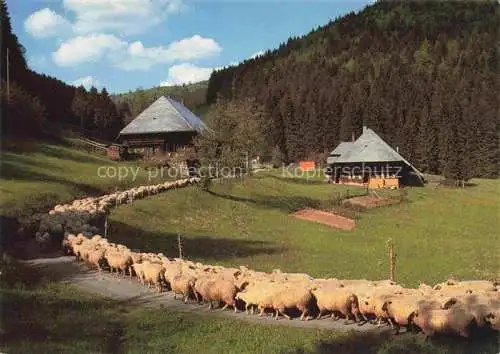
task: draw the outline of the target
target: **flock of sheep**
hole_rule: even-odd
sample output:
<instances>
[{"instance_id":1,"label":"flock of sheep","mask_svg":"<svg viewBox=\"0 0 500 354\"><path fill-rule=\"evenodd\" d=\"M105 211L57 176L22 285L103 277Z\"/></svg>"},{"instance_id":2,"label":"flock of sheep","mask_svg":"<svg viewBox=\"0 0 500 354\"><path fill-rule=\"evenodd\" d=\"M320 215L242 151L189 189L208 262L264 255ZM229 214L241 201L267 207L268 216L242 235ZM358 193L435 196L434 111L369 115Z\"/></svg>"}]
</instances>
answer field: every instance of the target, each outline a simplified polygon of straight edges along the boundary
<instances>
[{"instance_id":1,"label":"flock of sheep","mask_svg":"<svg viewBox=\"0 0 500 354\"><path fill-rule=\"evenodd\" d=\"M100 230L94 225L96 220L108 214L113 207L132 202L136 199L140 199L148 196L153 195L172 189L185 187L199 182L199 178L195 177L172 181L168 181L161 184L136 187L128 190L101 196L75 200L71 204L61 205L57 205L47 213L36 213L27 218L20 218L18 221L21 226L17 233L35 234L35 240L43 246L53 240L53 236L62 237L62 235L66 236L70 233L76 234L81 233L85 235L91 235L95 234Z\"/></svg>"},{"instance_id":2,"label":"flock of sheep","mask_svg":"<svg viewBox=\"0 0 500 354\"><path fill-rule=\"evenodd\" d=\"M318 319L328 314L335 320L344 317L346 324L352 321L361 325L369 321L379 326L386 322L399 333L400 328L414 329L419 328L425 335L430 336L440 333L449 333L468 337L473 327L489 328L496 331L500 330L500 288L499 283L482 280L458 281L452 279L434 286L422 284L417 289L405 288L389 280L372 281L364 280L314 279L306 274L294 273L284 273L279 270L268 273L251 270L245 267L234 268L206 265L178 258L168 258L162 254L134 252L123 245L112 243L96 233L96 229L91 224L93 219L109 212L110 208L130 201L173 188L182 187L199 182L195 177L151 186L139 187L101 197L78 200L69 205L58 205L46 215L35 215L28 228L37 222L37 239L43 243L53 235L64 231L62 245L64 250L98 270L108 269L113 273L120 273L124 276L135 277L143 284L154 288L156 292L172 291L174 296L181 295L185 304L190 299L198 302L209 302L212 310L215 302L224 309L231 307L237 312L244 309L251 315L256 308L263 317L269 309L277 320L281 315L289 319L296 314L300 314L300 320Z\"/></svg>"},{"instance_id":3,"label":"flock of sheep","mask_svg":"<svg viewBox=\"0 0 500 354\"><path fill-rule=\"evenodd\" d=\"M239 307L252 314L257 307L260 316L265 315L265 310L272 310L276 320L281 315L291 319L290 311L299 312L301 320L309 320L313 314L316 320L329 313L334 320L344 317L346 324L353 320L361 325L367 321L384 322L399 331L401 326L407 327L415 325L429 336L439 333L452 333L468 337L472 324L499 330L500 302L499 285L492 282L476 280L459 282L452 279L433 287L423 284L416 289L405 288L389 280L374 281L364 280L315 279L306 274L286 273L276 270L271 273L253 271L245 267L231 268L207 265L177 258L171 259L161 254L135 252L122 245L112 243L98 235L88 238L80 234L72 235L63 241L63 249L100 271L106 266L113 273L120 273L124 276L135 277L143 284L153 288L158 292L169 289L175 295L181 295L186 304L190 298L199 302L208 301L212 310L214 301L225 308L232 307L236 313Z\"/></svg>"}]
</instances>

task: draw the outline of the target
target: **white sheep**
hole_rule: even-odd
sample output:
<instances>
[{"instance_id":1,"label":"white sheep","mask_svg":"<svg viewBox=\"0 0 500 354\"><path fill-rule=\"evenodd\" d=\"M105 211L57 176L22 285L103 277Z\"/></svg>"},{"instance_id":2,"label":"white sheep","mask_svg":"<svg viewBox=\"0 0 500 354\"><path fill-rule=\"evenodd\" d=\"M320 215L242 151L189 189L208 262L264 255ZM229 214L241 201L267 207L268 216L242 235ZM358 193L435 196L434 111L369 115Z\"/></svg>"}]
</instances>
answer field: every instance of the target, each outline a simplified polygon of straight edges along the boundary
<instances>
[{"instance_id":1,"label":"white sheep","mask_svg":"<svg viewBox=\"0 0 500 354\"><path fill-rule=\"evenodd\" d=\"M455 306L448 309L417 310L413 317L413 322L423 331L426 336L432 336L436 333L453 333L467 338L470 334L470 326L473 322L474 316L462 306Z\"/></svg>"}]
</instances>

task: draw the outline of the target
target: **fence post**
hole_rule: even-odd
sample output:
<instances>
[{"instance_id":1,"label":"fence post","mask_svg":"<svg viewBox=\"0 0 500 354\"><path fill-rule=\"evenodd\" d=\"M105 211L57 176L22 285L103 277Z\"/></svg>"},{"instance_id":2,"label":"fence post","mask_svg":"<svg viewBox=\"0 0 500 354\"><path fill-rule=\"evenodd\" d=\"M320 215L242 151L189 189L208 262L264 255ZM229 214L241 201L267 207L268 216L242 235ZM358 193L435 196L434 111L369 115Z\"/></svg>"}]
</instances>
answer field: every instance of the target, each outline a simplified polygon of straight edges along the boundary
<instances>
[{"instance_id":1,"label":"fence post","mask_svg":"<svg viewBox=\"0 0 500 354\"><path fill-rule=\"evenodd\" d=\"M178 234L178 242L179 258L182 259L183 259L182 245L181 236L182 235Z\"/></svg>"},{"instance_id":2,"label":"fence post","mask_svg":"<svg viewBox=\"0 0 500 354\"><path fill-rule=\"evenodd\" d=\"M394 251L394 247L393 243L392 238L389 238L387 242L388 249L389 265L390 280L395 282L395 273L396 259L396 255Z\"/></svg>"}]
</instances>

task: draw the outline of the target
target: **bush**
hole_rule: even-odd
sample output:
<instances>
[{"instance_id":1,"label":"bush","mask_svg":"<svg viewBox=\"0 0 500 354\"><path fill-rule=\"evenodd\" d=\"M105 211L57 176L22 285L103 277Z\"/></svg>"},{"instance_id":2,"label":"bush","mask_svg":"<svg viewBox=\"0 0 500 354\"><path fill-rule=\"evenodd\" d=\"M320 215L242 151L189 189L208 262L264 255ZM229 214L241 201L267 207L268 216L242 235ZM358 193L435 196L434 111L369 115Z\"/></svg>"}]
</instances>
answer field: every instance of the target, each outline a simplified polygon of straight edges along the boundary
<instances>
[{"instance_id":1,"label":"bush","mask_svg":"<svg viewBox=\"0 0 500 354\"><path fill-rule=\"evenodd\" d=\"M199 185L202 190L207 191L208 191L212 183L210 176L204 175L203 174L200 178L200 182Z\"/></svg>"},{"instance_id":2,"label":"bush","mask_svg":"<svg viewBox=\"0 0 500 354\"><path fill-rule=\"evenodd\" d=\"M275 146L272 151L271 159L271 163L273 167L274 168L278 168L282 167L284 161L283 160L283 155L278 146Z\"/></svg>"},{"instance_id":3,"label":"bush","mask_svg":"<svg viewBox=\"0 0 500 354\"><path fill-rule=\"evenodd\" d=\"M45 108L38 98L31 96L18 85L14 82L10 88L10 94L7 98L7 93L3 88L0 92L3 113L2 122L2 133L7 135L26 136L35 136L39 134L41 130L43 120L45 116Z\"/></svg>"}]
</instances>

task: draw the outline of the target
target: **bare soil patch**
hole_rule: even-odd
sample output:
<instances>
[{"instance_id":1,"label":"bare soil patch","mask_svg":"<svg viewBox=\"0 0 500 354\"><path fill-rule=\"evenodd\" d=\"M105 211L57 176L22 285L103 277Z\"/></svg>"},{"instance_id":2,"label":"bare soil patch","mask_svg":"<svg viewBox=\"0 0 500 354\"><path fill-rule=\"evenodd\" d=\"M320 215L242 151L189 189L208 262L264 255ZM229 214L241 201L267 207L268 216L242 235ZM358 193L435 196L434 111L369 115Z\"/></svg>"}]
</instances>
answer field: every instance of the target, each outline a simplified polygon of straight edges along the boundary
<instances>
[{"instance_id":1,"label":"bare soil patch","mask_svg":"<svg viewBox=\"0 0 500 354\"><path fill-rule=\"evenodd\" d=\"M390 205L399 203L399 201L395 199L383 198L378 197L370 195L362 196L350 198L343 201L342 204L347 207L352 206L359 207L365 209L370 209L378 207Z\"/></svg>"},{"instance_id":2,"label":"bare soil patch","mask_svg":"<svg viewBox=\"0 0 500 354\"><path fill-rule=\"evenodd\" d=\"M355 221L351 219L338 215L320 210L312 209L304 209L291 214L291 215L296 218L320 223L334 228L346 231L352 231L355 227Z\"/></svg>"}]
</instances>

